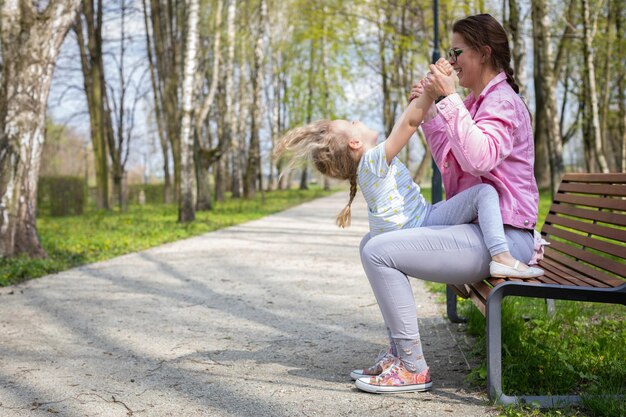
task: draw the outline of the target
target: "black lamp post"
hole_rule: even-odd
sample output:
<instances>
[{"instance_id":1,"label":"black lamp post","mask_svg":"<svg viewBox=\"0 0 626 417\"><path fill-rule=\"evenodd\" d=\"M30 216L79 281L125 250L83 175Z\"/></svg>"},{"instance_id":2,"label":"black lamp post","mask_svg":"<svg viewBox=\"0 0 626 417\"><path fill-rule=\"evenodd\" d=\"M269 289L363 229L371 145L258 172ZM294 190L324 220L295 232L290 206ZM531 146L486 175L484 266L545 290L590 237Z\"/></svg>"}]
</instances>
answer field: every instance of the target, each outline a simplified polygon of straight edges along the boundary
<instances>
[{"instance_id":1,"label":"black lamp post","mask_svg":"<svg viewBox=\"0 0 626 417\"><path fill-rule=\"evenodd\" d=\"M441 174L436 164L434 159L432 159L432 171L433 171L431 183L431 202L434 204L442 200L442 181ZM455 293L448 285L446 288L446 294L447 314L450 320L457 323L467 321L457 315L457 302ZM434 30L434 41L432 59L433 64L440 58L439 47L438 0L433 0Z\"/></svg>"},{"instance_id":2,"label":"black lamp post","mask_svg":"<svg viewBox=\"0 0 626 417\"><path fill-rule=\"evenodd\" d=\"M442 183L441 174L433 158L432 163L432 171L433 171L431 183L431 202L434 204L442 200ZM439 40L438 9L438 0L433 0L434 28L434 42L432 58L432 63L435 64L440 57L439 48Z\"/></svg>"}]
</instances>

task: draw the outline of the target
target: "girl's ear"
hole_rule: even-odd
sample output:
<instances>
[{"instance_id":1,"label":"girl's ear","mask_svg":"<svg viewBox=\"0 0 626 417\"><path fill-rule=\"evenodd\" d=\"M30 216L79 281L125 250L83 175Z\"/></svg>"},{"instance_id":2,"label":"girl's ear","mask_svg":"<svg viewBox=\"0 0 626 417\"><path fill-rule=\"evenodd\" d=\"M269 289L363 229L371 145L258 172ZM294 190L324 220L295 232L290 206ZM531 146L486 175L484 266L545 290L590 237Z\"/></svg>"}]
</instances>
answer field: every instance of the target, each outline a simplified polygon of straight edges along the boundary
<instances>
[{"instance_id":1,"label":"girl's ear","mask_svg":"<svg viewBox=\"0 0 626 417\"><path fill-rule=\"evenodd\" d=\"M348 140L348 147L352 150L358 150L362 148L363 146L363 141L362 143L359 139L355 139L353 138Z\"/></svg>"}]
</instances>

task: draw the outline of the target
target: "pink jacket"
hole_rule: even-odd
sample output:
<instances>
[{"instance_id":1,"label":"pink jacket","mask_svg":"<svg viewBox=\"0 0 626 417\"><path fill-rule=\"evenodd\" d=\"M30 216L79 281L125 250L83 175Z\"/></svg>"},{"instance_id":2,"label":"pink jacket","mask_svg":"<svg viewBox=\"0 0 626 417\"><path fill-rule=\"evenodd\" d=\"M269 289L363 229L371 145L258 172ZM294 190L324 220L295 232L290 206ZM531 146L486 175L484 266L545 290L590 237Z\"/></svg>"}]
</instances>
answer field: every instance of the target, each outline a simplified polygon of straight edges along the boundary
<instances>
[{"instance_id":1,"label":"pink jacket","mask_svg":"<svg viewBox=\"0 0 626 417\"><path fill-rule=\"evenodd\" d=\"M532 229L536 226L538 210L538 191L534 175L534 144L532 128L528 111L524 103L507 82L505 73L501 72L486 86L477 99L471 93L463 102L458 94L452 94L436 104L439 115L422 126L435 161L441 172L446 195L450 197L474 185L481 183L491 184L499 193L501 210L504 224L526 229Z\"/></svg>"}]
</instances>

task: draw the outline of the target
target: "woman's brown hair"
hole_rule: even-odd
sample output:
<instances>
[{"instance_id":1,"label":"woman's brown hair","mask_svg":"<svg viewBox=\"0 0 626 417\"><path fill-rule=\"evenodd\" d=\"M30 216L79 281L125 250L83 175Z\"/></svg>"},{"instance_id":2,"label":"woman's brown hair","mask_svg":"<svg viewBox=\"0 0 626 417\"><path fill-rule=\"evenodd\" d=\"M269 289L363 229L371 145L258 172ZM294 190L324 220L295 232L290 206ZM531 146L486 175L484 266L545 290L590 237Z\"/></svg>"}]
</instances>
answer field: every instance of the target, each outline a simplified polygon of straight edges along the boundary
<instances>
[{"instance_id":1,"label":"woman's brown hair","mask_svg":"<svg viewBox=\"0 0 626 417\"><path fill-rule=\"evenodd\" d=\"M511 52L507 33L503 27L494 17L489 14L477 14L479 15L469 16L454 23L453 28L453 32L461 35L468 46L475 50L480 51L482 47L487 46L491 48L491 63L494 69L505 72L507 76L507 81L514 91L519 94L519 87L514 78L514 71L511 66Z\"/></svg>"}]
</instances>

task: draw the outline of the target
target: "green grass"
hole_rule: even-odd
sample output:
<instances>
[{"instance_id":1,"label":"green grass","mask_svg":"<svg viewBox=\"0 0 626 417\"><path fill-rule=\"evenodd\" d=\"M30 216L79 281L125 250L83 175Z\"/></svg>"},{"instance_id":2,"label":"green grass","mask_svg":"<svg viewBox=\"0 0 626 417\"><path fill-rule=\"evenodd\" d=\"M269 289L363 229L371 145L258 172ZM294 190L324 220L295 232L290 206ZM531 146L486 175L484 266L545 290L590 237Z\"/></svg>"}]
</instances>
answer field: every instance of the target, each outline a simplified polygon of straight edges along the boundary
<instances>
[{"instance_id":1,"label":"green grass","mask_svg":"<svg viewBox=\"0 0 626 417\"><path fill-rule=\"evenodd\" d=\"M253 220L315 198L330 194L318 187L305 191L295 190L283 190L266 193L264 202L260 194L253 200L229 199L223 203L216 203L213 211L197 212L195 221L187 224L178 224L177 219L177 205L161 205L131 206L127 212L90 210L82 216L56 217L43 216L37 219L37 226L41 242L49 257L45 259L31 259L27 257L8 258L0 259L0 286L5 286L88 263L104 260L124 254L139 251L165 243Z\"/></svg>"},{"instance_id":2,"label":"green grass","mask_svg":"<svg viewBox=\"0 0 626 417\"><path fill-rule=\"evenodd\" d=\"M545 300L517 297L508 297L504 300L502 314L502 348L503 390L510 395L560 395L579 394L585 397L582 407L570 407L565 409L537 410L531 406L501 407L501 416L626 416L626 400L593 397L594 393L626 395L626 308L622 306L557 300L555 317L547 316ZM486 382L485 319L469 300L460 300L459 305L459 314L468 318L467 331L477 338L473 352L483 364L471 372L468 378L470 383L484 390ZM549 194L542 193L540 197L540 209L538 229L542 226L551 202ZM438 294L438 299L444 301L445 285L428 283L427 288Z\"/></svg>"}]
</instances>

